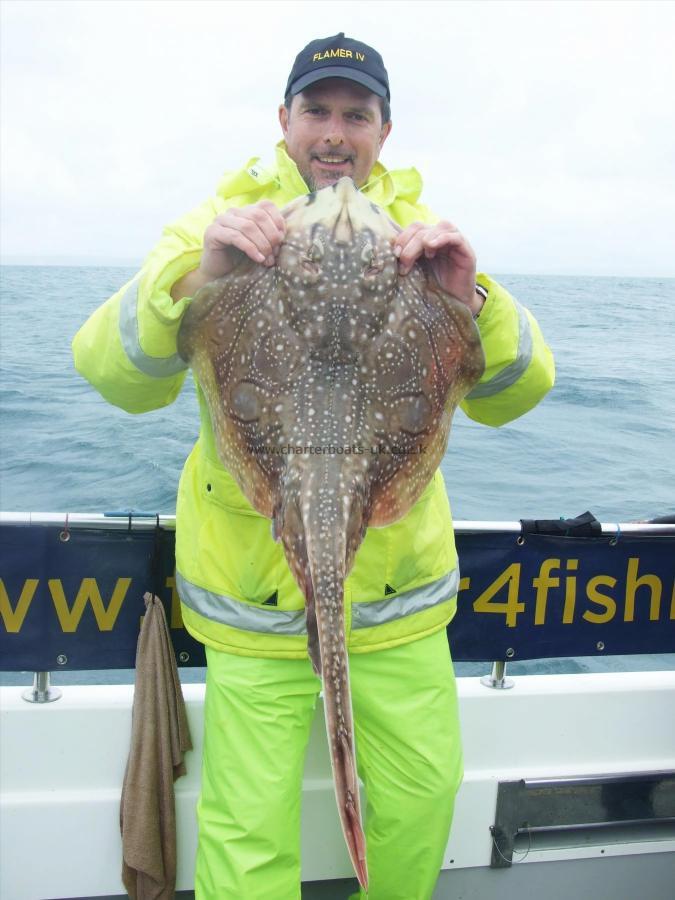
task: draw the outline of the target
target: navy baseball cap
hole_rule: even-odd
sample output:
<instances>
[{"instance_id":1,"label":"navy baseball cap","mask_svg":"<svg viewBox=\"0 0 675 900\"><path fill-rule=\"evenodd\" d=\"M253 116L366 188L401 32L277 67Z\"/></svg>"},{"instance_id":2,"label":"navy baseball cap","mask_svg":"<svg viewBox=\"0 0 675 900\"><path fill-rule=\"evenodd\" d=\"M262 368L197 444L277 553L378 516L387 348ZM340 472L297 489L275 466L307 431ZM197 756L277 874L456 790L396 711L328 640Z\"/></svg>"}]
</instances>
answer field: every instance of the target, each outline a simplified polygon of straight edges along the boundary
<instances>
[{"instance_id":1,"label":"navy baseball cap","mask_svg":"<svg viewBox=\"0 0 675 900\"><path fill-rule=\"evenodd\" d=\"M330 37L312 41L297 55L288 80L284 96L295 95L314 83L324 79L333 77L351 80L367 88L378 96L390 99L388 75L380 54L368 45L347 37L342 32Z\"/></svg>"}]
</instances>

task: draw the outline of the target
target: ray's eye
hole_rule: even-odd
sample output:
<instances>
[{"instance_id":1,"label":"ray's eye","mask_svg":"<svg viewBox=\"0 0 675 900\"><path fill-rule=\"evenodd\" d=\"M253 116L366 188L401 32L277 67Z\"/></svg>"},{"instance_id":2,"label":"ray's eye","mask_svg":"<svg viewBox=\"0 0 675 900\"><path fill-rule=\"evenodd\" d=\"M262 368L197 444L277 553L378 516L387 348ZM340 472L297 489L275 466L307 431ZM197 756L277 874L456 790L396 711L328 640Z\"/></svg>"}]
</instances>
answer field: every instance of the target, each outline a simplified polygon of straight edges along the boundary
<instances>
[{"instance_id":1,"label":"ray's eye","mask_svg":"<svg viewBox=\"0 0 675 900\"><path fill-rule=\"evenodd\" d=\"M365 277L373 276L381 272L383 267L381 262L376 257L375 249L372 244L368 243L363 246L361 256L361 260L366 267L364 273Z\"/></svg>"},{"instance_id":2,"label":"ray's eye","mask_svg":"<svg viewBox=\"0 0 675 900\"><path fill-rule=\"evenodd\" d=\"M318 239L314 239L309 249L306 254L302 259L302 266L307 271L316 274L319 269L319 264L323 258L324 254L324 247L322 242Z\"/></svg>"},{"instance_id":3,"label":"ray's eye","mask_svg":"<svg viewBox=\"0 0 675 900\"><path fill-rule=\"evenodd\" d=\"M308 259L314 262L319 262L323 259L324 253L324 247L322 242L317 238L313 240L307 255Z\"/></svg>"}]
</instances>

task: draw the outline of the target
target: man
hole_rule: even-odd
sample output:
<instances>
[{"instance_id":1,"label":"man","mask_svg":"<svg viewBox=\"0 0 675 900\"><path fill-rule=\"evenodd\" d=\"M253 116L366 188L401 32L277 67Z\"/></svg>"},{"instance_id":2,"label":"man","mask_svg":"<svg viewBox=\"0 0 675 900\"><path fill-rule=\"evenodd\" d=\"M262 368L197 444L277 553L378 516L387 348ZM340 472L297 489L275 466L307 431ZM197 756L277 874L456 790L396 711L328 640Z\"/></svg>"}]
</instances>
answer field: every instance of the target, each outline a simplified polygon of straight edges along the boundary
<instances>
[{"instance_id":1,"label":"man","mask_svg":"<svg viewBox=\"0 0 675 900\"><path fill-rule=\"evenodd\" d=\"M185 307L199 287L231 271L243 255L271 267L285 235L279 208L297 196L331 184L346 174L403 228L394 243L402 274L426 256L441 286L464 303L476 317L486 355L486 374L462 405L468 416L498 426L533 407L553 384L553 363L534 318L490 278L476 273L475 255L465 237L449 221L439 221L418 201L422 181L414 169L389 172L377 160L390 131L388 74L377 51L342 34L310 43L296 58L279 115L284 139L277 148L276 165L264 170L255 159L222 179L216 196L170 227L148 257L139 275L92 315L73 341L76 366L108 400L134 413L171 403L182 386L186 368L176 353L176 335ZM300 799L304 755L320 684L307 657L302 597L265 519L255 513L218 460L208 414L200 391L203 428L181 476L177 504L177 577L185 625L206 647L208 665L196 888L198 900L289 900L300 897ZM371 900L429 900L438 876L462 771L455 685L444 627L455 613L458 573L450 513L442 477L439 472L407 517L387 528L369 530L345 586L345 607L359 772L367 790L366 831Z\"/></svg>"}]
</instances>

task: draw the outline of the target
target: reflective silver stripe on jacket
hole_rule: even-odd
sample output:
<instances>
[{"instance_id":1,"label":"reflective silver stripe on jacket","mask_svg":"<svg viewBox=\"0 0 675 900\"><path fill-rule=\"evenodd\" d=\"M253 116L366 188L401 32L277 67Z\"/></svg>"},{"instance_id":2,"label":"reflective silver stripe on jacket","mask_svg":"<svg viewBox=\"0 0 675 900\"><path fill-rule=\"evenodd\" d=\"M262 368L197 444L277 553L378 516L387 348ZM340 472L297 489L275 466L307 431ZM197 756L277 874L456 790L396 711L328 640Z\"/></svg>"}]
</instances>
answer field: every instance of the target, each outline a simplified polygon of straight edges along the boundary
<instances>
[{"instance_id":1,"label":"reflective silver stripe on jacket","mask_svg":"<svg viewBox=\"0 0 675 900\"><path fill-rule=\"evenodd\" d=\"M181 601L195 612L207 618L233 628L255 632L280 634L293 636L306 634L305 609L289 611L279 610L262 606L254 606L208 590L195 585L176 571L176 585Z\"/></svg>"},{"instance_id":2,"label":"reflective silver stripe on jacket","mask_svg":"<svg viewBox=\"0 0 675 900\"><path fill-rule=\"evenodd\" d=\"M166 377L175 375L189 367L177 353L169 357L151 357L144 352L140 345L137 315L139 281L135 281L127 288L120 301L119 329L122 345L127 356L136 368L145 374L154 377Z\"/></svg>"},{"instance_id":3,"label":"reflective silver stripe on jacket","mask_svg":"<svg viewBox=\"0 0 675 900\"><path fill-rule=\"evenodd\" d=\"M254 606L208 590L195 585L176 572L176 584L182 602L195 612L207 618L233 628L260 633L301 636L306 634L305 610L284 611L262 606ZM456 594L459 586L459 570L455 570L433 582L409 591L394 595L384 600L352 604L352 629L358 629L388 623L412 614L424 611L450 599Z\"/></svg>"},{"instance_id":4,"label":"reflective silver stripe on jacket","mask_svg":"<svg viewBox=\"0 0 675 900\"><path fill-rule=\"evenodd\" d=\"M435 581L409 591L394 595L384 600L352 604L352 629L360 629L385 624L415 613L421 612L448 600L457 594L459 586L459 572L457 568L447 575Z\"/></svg>"},{"instance_id":5,"label":"reflective silver stripe on jacket","mask_svg":"<svg viewBox=\"0 0 675 900\"><path fill-rule=\"evenodd\" d=\"M498 393L514 384L528 368L532 358L532 337L530 324L527 314L522 306L516 302L519 330L517 354L515 360L503 369L489 381L478 384L465 398L469 400L484 398Z\"/></svg>"}]
</instances>

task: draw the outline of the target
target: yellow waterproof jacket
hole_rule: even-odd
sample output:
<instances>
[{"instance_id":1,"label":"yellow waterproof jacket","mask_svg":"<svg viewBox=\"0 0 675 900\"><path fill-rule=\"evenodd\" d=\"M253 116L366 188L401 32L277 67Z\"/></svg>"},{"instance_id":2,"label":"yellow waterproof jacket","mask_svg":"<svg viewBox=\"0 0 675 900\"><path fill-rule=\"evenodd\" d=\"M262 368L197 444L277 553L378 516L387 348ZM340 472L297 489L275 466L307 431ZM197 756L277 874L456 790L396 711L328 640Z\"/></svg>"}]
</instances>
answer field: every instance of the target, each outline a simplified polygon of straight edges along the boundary
<instances>
[{"instance_id":1,"label":"yellow waterproof jacket","mask_svg":"<svg viewBox=\"0 0 675 900\"><path fill-rule=\"evenodd\" d=\"M208 412L200 389L201 434L187 460L180 481L177 500L176 575L184 624L195 638L217 649L245 655L304 658L307 645L303 598L288 568L281 545L272 541L270 521L256 513L218 459ZM204 230L220 212L269 199L280 207L308 190L282 142L277 148L276 165L265 169L256 158L221 180L215 196L167 228L136 277L92 314L73 340L75 366L109 402L135 414L170 404L181 389L187 370L176 350L177 331L190 297L174 303L169 290L183 275L199 266ZM442 476L439 470L412 510L400 521L384 528L369 528L345 585L346 630L350 652L366 652L411 641L444 627L455 614L459 577L450 511ZM477 280L489 291L478 324L487 359L483 377L461 405L465 413L480 422L496 427L529 411L552 387L554 375L553 359L533 316L492 279L480 273ZM414 221L436 222L436 217L418 201L423 183L415 169L388 171L377 162L364 193L403 228Z\"/></svg>"}]
</instances>

